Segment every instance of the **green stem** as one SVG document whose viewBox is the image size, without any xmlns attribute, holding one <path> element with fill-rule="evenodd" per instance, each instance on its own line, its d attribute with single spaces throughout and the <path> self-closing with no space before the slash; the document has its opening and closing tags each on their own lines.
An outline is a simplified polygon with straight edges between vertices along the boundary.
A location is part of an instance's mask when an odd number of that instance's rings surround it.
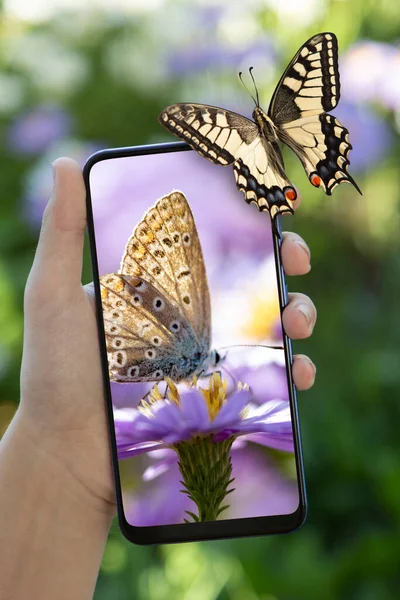
<svg viewBox="0 0 400 600">
<path fill-rule="evenodd" d="M 214 443 L 210 437 L 199 437 L 187 442 L 180 442 L 174 446 L 179 458 L 178 465 L 183 478 L 184 489 L 182 491 L 188 495 L 198 507 L 198 515 L 188 512 L 194 521 L 200 522 L 216 520 L 223 510 L 227 509 L 228 505 L 221 506 L 227 494 L 234 490 L 228 488 L 234 479 L 231 479 L 232 467 L 230 452 L 233 441 L 233 437 L 222 442 Z"/>
</svg>

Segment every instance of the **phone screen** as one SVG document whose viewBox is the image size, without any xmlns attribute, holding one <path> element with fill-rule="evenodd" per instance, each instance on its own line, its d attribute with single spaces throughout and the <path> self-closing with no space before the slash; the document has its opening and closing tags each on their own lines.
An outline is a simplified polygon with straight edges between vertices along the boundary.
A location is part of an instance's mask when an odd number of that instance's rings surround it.
<svg viewBox="0 0 400 600">
<path fill-rule="evenodd" d="M 302 501 L 298 437 L 287 341 L 283 335 L 273 235 L 269 216 L 246 204 L 236 187 L 232 170 L 213 165 L 193 151 L 161 152 L 117 157 L 105 154 L 94 161 L 88 174 L 101 298 L 104 350 L 106 354 L 121 500 L 124 519 L 131 526 L 144 528 L 296 514 Z"/>
</svg>

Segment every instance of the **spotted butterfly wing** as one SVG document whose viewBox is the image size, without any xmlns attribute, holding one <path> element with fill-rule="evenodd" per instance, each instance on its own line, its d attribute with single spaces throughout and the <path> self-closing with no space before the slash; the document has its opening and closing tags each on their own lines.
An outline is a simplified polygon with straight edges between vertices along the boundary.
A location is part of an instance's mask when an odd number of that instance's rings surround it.
<svg viewBox="0 0 400 600">
<path fill-rule="evenodd" d="M 216 107 L 199 104 L 175 104 L 165 109 L 159 116 L 159 122 L 170 131 L 184 140 L 195 149 L 198 153 L 212 162 L 223 166 L 232 165 L 238 189 L 243 192 L 247 203 L 255 203 L 260 211 L 269 211 L 273 218 L 280 213 L 293 212 L 293 203 L 296 197 L 296 193 L 285 173 L 282 155 L 270 125 L 267 136 L 258 124 L 239 114 Z"/>
<path fill-rule="evenodd" d="M 209 354 L 211 324 L 209 291 L 204 263 L 199 239 L 193 216 L 185 196 L 181 192 L 175 191 L 162 198 L 148 210 L 128 241 L 118 273 L 102 276 L 100 280 L 110 379 L 120 382 L 155 381 L 163 379 L 167 376 L 176 381 L 188 378 L 198 370 Z"/>
<path fill-rule="evenodd" d="M 268 112 L 268 116 L 276 126 L 278 137 L 294 151 L 301 161 L 311 183 L 317 187 L 321 187 L 329 196 L 337 185 L 345 182 L 353 184 L 360 193 L 358 186 L 348 172 L 349 159 L 348 154 L 352 147 L 349 141 L 349 132 L 334 116 L 325 113 L 337 106 L 340 96 L 340 82 L 338 66 L 338 46 L 336 36 L 332 33 L 321 33 L 310 38 L 299 50 L 285 71 L 273 95 Z"/>
</svg>

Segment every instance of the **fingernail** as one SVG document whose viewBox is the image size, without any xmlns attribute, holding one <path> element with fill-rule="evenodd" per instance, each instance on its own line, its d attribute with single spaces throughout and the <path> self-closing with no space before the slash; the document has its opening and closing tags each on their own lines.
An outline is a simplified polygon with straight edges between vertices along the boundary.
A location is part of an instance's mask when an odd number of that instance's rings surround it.
<svg viewBox="0 0 400 600">
<path fill-rule="evenodd" d="M 314 326 L 314 314 L 310 306 L 304 303 L 300 303 L 296 305 L 296 309 L 303 314 L 307 321 L 308 326 L 311 328 Z"/>
<path fill-rule="evenodd" d="M 300 248 L 306 253 L 309 263 L 311 258 L 311 253 L 309 248 L 305 242 L 303 240 L 299 239 L 294 242 Z"/>
<path fill-rule="evenodd" d="M 312 369 L 313 371 L 313 375 L 315 379 L 316 373 L 316 367 L 314 363 L 312 361 L 308 356 L 305 356 L 303 360 L 305 360 L 309 365 Z"/>
</svg>

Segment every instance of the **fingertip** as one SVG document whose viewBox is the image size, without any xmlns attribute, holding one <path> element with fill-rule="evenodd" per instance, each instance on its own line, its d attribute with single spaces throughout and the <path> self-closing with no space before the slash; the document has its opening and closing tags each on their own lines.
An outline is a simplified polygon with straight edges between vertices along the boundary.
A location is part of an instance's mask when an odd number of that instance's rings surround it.
<svg viewBox="0 0 400 600">
<path fill-rule="evenodd" d="M 306 295 L 299 293 L 291 293 L 289 296 L 289 302 L 284 309 L 282 317 L 283 326 L 286 333 L 291 339 L 304 339 L 311 336 L 317 319 L 317 312 L 314 304 Z"/>
<path fill-rule="evenodd" d="M 81 232 L 85 230 L 86 224 L 86 191 L 81 168 L 76 161 L 68 157 L 59 157 L 52 163 L 53 175 L 53 185 L 52 202 L 55 206 L 54 215 L 56 227 L 62 230 L 77 231 Z"/>
<path fill-rule="evenodd" d="M 316 375 L 316 367 L 314 363 L 308 357 L 304 355 L 295 355 L 292 368 L 293 379 L 296 386 L 298 390 L 306 390 L 310 389 L 313 385 L 315 381 Z"/>
<path fill-rule="evenodd" d="M 310 250 L 304 240 L 298 235 L 292 232 L 285 232 L 283 235 L 283 239 L 281 251 L 283 267 L 287 275 L 302 275 L 308 273 L 311 269 L 311 261 L 310 263 L 311 255 Z"/>
<path fill-rule="evenodd" d="M 81 174 L 81 169 L 78 163 L 73 159 L 72 158 L 63 156 L 64 157 L 59 157 L 52 162 L 52 163 L 53 170 L 66 169 L 73 169 L 79 171 Z"/>
</svg>

